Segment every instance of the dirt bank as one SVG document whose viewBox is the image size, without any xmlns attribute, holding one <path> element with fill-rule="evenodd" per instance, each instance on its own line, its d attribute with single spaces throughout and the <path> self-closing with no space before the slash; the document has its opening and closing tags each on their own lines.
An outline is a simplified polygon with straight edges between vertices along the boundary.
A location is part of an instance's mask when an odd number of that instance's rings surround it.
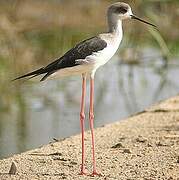
<svg viewBox="0 0 179 180">
<path fill-rule="evenodd" d="M 62 141 L 51 143 L 40 148 L 23 153 L 4 160 L 0 160 L 0 179 L 80 179 L 143 179 L 147 180 L 156 179 L 179 179 L 179 96 L 165 101 L 146 110 L 146 111 L 122 121 L 100 128 L 95 130 L 96 136 L 96 150 L 98 170 L 102 173 L 102 177 L 79 176 L 79 165 L 81 160 L 80 139 L 80 135 L 68 138 Z M 86 157 L 87 170 L 91 173 L 91 162 L 90 133 L 86 131 L 85 138 L 86 148 L 87 152 Z M 13 161 L 16 165 L 17 170 L 14 168 L 11 169 L 11 174 L 14 170 L 16 175 L 9 175 L 9 170 Z"/>
</svg>

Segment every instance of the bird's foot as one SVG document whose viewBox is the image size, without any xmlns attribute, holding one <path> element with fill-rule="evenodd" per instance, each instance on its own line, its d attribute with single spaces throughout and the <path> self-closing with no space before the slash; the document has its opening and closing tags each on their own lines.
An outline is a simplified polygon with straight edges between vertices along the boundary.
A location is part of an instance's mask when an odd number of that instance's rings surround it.
<svg viewBox="0 0 179 180">
<path fill-rule="evenodd" d="M 81 168 L 81 170 L 79 174 L 80 175 L 87 175 L 87 171 L 83 165 Z"/>
<path fill-rule="evenodd" d="M 102 176 L 102 174 L 97 172 L 95 169 L 92 174 L 90 176 L 94 177 L 95 176 Z"/>
<path fill-rule="evenodd" d="M 82 171 L 78 174 L 81 175 L 87 175 L 87 172 Z"/>
</svg>

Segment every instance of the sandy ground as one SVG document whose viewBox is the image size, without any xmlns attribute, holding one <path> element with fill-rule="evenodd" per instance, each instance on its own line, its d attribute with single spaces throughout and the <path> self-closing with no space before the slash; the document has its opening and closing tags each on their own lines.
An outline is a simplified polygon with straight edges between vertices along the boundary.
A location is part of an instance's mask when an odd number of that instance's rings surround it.
<svg viewBox="0 0 179 180">
<path fill-rule="evenodd" d="M 175 179 L 179 179 L 179 96 L 170 99 L 152 107 L 139 114 L 122 121 L 95 130 L 96 136 L 96 144 L 97 166 L 98 170 L 103 175 L 99 177 L 82 176 L 78 175 L 81 158 L 80 141 L 80 135 L 74 136 L 58 142 L 51 143 L 38 149 L 32 150 L 0 161 L 0 180 L 11 179 L 91 179 L 116 179 L 120 180 L 125 179 L 131 180 L 140 179 L 150 180 L 155 179 L 166 179 L 170 180 Z M 90 133 L 86 132 L 86 160 L 87 170 L 91 173 L 91 148 Z M 11 169 L 11 173 L 16 175 L 11 175 L 8 173 L 13 161 L 16 165 L 17 170 L 14 168 Z"/>
</svg>

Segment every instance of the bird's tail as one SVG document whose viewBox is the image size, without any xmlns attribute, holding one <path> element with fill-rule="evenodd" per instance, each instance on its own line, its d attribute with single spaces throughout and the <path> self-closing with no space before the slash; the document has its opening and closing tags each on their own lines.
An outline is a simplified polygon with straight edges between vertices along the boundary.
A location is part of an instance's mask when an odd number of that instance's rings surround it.
<svg viewBox="0 0 179 180">
<path fill-rule="evenodd" d="M 39 75 L 44 74 L 46 73 L 44 69 L 45 68 L 41 68 L 37 70 L 36 70 L 24 75 L 18 77 L 12 80 L 13 81 L 14 81 L 28 77 L 29 77 L 29 79 L 33 78 Z"/>
</svg>

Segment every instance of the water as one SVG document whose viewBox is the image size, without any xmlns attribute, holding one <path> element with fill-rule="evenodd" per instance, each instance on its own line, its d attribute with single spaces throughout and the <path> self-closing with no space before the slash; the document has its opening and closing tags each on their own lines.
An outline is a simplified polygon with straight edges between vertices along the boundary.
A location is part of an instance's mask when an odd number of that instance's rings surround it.
<svg viewBox="0 0 179 180">
<path fill-rule="evenodd" d="M 45 82 L 43 83 L 36 82 L 30 83 L 26 82 L 21 85 L 18 91 L 17 101 L 12 101 L 12 109 L 9 113 L 3 112 L 0 113 L 1 120 L 0 123 L 0 158 L 7 157 L 15 153 L 22 152 L 26 150 L 35 148 L 48 143 L 54 138 L 61 138 L 70 136 L 80 132 L 79 115 L 81 88 L 81 81 L 80 77 L 73 77 L 71 78 Z M 155 57 L 143 58 L 136 64 L 129 64 L 123 63 L 119 57 L 115 56 L 112 62 L 107 64 L 97 72 L 95 83 L 95 127 L 99 127 L 112 122 L 118 121 L 140 111 L 161 100 L 177 94 L 179 90 L 179 71 L 177 61 L 173 60 L 167 66 L 158 53 Z M 89 100 L 89 94 L 87 98 L 86 113 L 88 112 Z M 151 50 L 144 52 L 145 55 L 149 55 Z M 88 128 L 88 119 L 85 120 L 86 128 Z M 89 93 L 89 83 L 88 85 L 88 95 Z"/>
</svg>

